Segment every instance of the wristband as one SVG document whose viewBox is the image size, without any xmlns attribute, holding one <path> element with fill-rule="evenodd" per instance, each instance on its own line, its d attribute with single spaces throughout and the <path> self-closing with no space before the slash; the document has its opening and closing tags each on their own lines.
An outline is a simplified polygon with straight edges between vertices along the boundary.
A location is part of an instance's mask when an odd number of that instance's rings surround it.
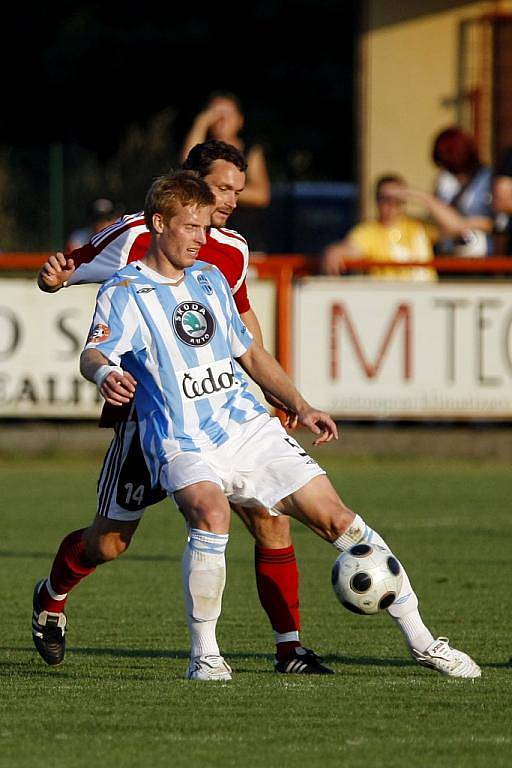
<svg viewBox="0 0 512 768">
<path fill-rule="evenodd" d="M 114 366 L 106 364 L 99 367 L 94 374 L 93 379 L 98 389 L 100 389 L 105 380 L 109 374 L 115 371 L 122 375 L 124 374 L 123 369 L 119 366 Z"/>
</svg>

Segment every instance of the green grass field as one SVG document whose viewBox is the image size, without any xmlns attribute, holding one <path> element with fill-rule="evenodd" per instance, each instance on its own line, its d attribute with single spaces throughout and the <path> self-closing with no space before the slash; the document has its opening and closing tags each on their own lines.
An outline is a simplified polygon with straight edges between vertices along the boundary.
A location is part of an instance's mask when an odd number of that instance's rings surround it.
<svg viewBox="0 0 512 768">
<path fill-rule="evenodd" d="M 336 552 L 300 525 L 293 525 L 301 576 L 302 640 L 318 651 L 336 669 L 336 676 L 323 678 L 277 675 L 272 669 L 273 637 L 256 595 L 252 542 L 239 521 L 234 519 L 228 553 L 228 580 L 219 632 L 222 650 L 235 671 L 231 684 L 194 683 L 183 680 L 189 650 L 179 577 L 185 525 L 169 501 L 148 512 L 128 553 L 117 562 L 103 567 L 77 588 L 68 604 L 68 650 L 65 663 L 58 669 L 47 668 L 33 648 L 30 634 L 31 598 L 35 580 L 47 574 L 55 549 L 64 534 L 92 520 L 99 458 L 0 461 L 3 524 L 0 557 L 3 613 L 1 625 L 0 768 L 50 765 L 54 768 L 165 766 L 193 768 L 197 766 L 355 766 L 509 766 L 512 762 L 511 689 L 512 603 L 510 467 L 503 462 L 339 459 L 330 454 L 324 463 L 345 501 L 377 528 L 405 563 L 421 599 L 424 617 L 435 633 L 443 634 L 480 661 L 484 675 L 476 682 L 448 679 L 415 665 L 408 656 L 401 637 L 388 616 L 357 617 L 339 607 L 330 587 L 330 569 Z"/>
</svg>

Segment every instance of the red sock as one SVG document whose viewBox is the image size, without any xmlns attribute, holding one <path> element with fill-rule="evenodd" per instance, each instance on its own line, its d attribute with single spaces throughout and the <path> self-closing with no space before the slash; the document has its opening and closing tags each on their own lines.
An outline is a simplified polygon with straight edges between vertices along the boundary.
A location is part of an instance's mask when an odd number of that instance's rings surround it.
<svg viewBox="0 0 512 768">
<path fill-rule="evenodd" d="M 261 604 L 268 616 L 274 631 L 280 635 L 292 632 L 298 633 L 300 628 L 299 599 L 298 595 L 299 579 L 294 546 L 278 549 L 261 548 L 256 545 L 255 550 L 255 561 L 257 588 Z M 276 653 L 279 660 L 284 659 L 292 648 L 300 646 L 299 639 L 277 643 Z"/>
<path fill-rule="evenodd" d="M 82 536 L 85 529 L 81 529 L 71 533 L 64 538 L 55 557 L 49 578 L 52 590 L 57 594 L 66 594 L 70 591 L 85 577 L 94 571 L 96 566 L 86 557 Z M 38 597 L 41 607 L 45 610 L 52 612 L 62 612 L 67 599 L 55 600 L 50 596 L 45 582 L 40 589 Z"/>
</svg>

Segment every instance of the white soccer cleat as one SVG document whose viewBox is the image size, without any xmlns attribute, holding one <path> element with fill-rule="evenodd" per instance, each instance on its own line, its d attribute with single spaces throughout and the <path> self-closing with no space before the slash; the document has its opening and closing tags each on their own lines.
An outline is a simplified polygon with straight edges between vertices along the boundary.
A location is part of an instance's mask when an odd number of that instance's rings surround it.
<svg viewBox="0 0 512 768">
<path fill-rule="evenodd" d="M 478 665 L 465 653 L 450 647 L 448 638 L 444 637 L 439 637 L 431 643 L 425 651 L 421 652 L 413 648 L 410 649 L 413 657 L 417 663 L 423 666 L 431 668 L 443 674 L 454 677 L 465 678 L 477 678 L 481 676 L 481 671 Z"/>
<path fill-rule="evenodd" d="M 231 674 L 232 670 L 221 655 L 216 655 L 208 654 L 194 657 L 190 662 L 186 675 L 187 679 L 194 680 L 203 680 L 208 681 L 212 680 L 221 681 L 228 681 L 232 679 Z"/>
</svg>

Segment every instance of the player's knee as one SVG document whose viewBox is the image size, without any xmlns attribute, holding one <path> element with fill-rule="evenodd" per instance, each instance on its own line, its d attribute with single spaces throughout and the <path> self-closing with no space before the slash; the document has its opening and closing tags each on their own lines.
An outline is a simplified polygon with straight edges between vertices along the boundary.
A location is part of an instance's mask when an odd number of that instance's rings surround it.
<svg viewBox="0 0 512 768">
<path fill-rule="evenodd" d="M 291 546 L 292 542 L 291 535 L 290 519 L 286 516 L 270 516 L 267 511 L 266 514 L 257 515 L 251 519 L 250 529 L 256 542 L 259 547 L 268 548 L 285 548 Z"/>
<path fill-rule="evenodd" d="M 215 533 L 221 533 L 226 532 L 229 528 L 230 517 L 229 508 L 220 504 L 210 503 L 206 500 L 199 501 L 193 505 L 185 507 L 182 511 L 188 523 L 191 527 L 200 529 Z"/>
<path fill-rule="evenodd" d="M 332 505 L 325 512 L 320 523 L 323 537 L 330 542 L 334 541 L 348 529 L 355 516 L 351 510 L 341 503 Z"/>
<path fill-rule="evenodd" d="M 230 509 L 226 498 L 218 486 L 210 482 L 200 482 L 174 494 L 176 503 L 184 515 L 190 527 L 197 528 L 211 532 L 223 534 L 229 532 L 230 514 Z"/>
<path fill-rule="evenodd" d="M 200 527 L 205 530 L 218 533 L 228 530 L 230 519 L 229 510 L 219 506 L 205 504 L 203 505 L 198 505 L 194 510 L 192 514 L 192 524 L 196 527 Z"/>
<path fill-rule="evenodd" d="M 127 550 L 131 540 L 131 536 L 125 534 L 115 533 L 110 533 L 102 535 L 96 536 L 93 535 L 88 537 L 86 533 L 84 537 L 86 555 L 91 561 L 97 565 L 117 559 L 122 554 Z"/>
</svg>

